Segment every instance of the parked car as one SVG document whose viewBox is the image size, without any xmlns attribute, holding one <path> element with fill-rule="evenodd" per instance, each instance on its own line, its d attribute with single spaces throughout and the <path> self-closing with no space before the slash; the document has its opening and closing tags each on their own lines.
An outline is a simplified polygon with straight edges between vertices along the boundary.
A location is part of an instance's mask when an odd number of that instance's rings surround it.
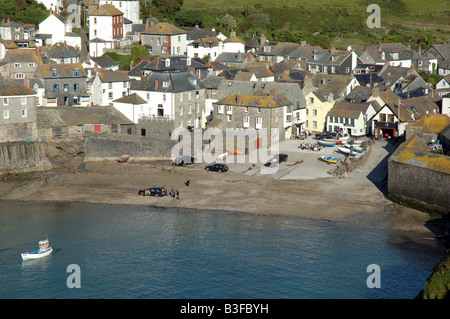
<svg viewBox="0 0 450 319">
<path fill-rule="evenodd" d="M 317 134 L 315 135 L 316 139 L 320 140 L 325 139 L 332 139 L 336 137 L 337 135 L 337 133 L 335 132 L 322 132 L 324 133 Z"/>
<path fill-rule="evenodd" d="M 149 188 L 143 189 L 138 192 L 139 195 L 144 196 L 149 196 L 162 197 L 167 195 L 167 191 L 166 188 L 162 187 L 153 187 Z"/>
<path fill-rule="evenodd" d="M 205 167 L 206 172 L 207 171 L 211 171 L 224 172 L 228 171 L 228 166 L 225 164 L 220 163 L 216 163 L 216 164 L 209 165 Z"/>
<path fill-rule="evenodd" d="M 174 166 L 184 166 L 195 163 L 196 160 L 195 157 L 187 155 L 188 156 L 180 156 L 175 158 L 172 164 Z"/>
<path fill-rule="evenodd" d="M 288 155 L 286 154 L 275 154 L 272 159 L 271 159 L 263 165 L 267 167 L 277 165 L 279 163 L 284 162 L 282 161 L 287 161 L 288 157 Z"/>
</svg>

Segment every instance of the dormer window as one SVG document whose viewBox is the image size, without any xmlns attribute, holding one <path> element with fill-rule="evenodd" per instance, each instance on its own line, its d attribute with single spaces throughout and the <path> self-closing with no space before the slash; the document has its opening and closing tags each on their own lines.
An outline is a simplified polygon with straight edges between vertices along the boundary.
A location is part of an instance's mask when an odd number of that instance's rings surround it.
<svg viewBox="0 0 450 319">
<path fill-rule="evenodd" d="M 165 66 L 168 67 L 170 66 L 170 59 L 166 59 L 165 62 Z"/>
<path fill-rule="evenodd" d="M 51 76 L 53 77 L 57 77 L 57 70 L 56 69 L 52 69 L 51 72 Z"/>
<path fill-rule="evenodd" d="M 271 51 L 271 47 L 269 46 L 264 46 L 264 52 L 270 52 Z"/>
<path fill-rule="evenodd" d="M 191 59 L 188 58 L 186 61 L 186 63 L 189 67 L 191 64 Z"/>
<path fill-rule="evenodd" d="M 168 82 L 166 81 L 163 82 L 163 87 L 166 88 L 168 87 Z"/>
<path fill-rule="evenodd" d="M 78 68 L 74 70 L 74 76 L 79 76 L 80 74 L 79 69 Z"/>
</svg>

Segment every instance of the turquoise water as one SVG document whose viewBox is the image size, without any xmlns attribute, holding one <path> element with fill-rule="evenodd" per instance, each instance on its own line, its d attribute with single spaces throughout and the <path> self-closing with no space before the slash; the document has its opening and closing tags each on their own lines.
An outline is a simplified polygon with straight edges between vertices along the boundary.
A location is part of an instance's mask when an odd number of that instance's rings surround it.
<svg viewBox="0 0 450 319">
<path fill-rule="evenodd" d="M 257 298 L 267 299 L 348 298 L 380 299 L 389 298 L 414 298 L 423 287 L 430 272 L 440 259 L 444 250 L 440 243 L 432 239 L 420 238 L 413 239 L 405 237 L 400 233 L 376 229 L 350 227 L 342 224 L 283 217 L 253 216 L 246 214 L 178 209 L 80 204 L 36 204 L 0 202 L 0 298 L 157 298 L 166 299 L 205 298 L 226 299 Z M 38 241 L 47 237 L 56 251 L 49 257 L 32 261 L 21 261 L 20 252 L 37 248 Z M 367 267 L 372 264 L 379 264 L 381 288 L 368 289 L 366 282 L 368 276 Z M 74 263 L 79 266 L 81 288 L 67 288 L 67 279 L 71 274 L 66 268 Z"/>
</svg>

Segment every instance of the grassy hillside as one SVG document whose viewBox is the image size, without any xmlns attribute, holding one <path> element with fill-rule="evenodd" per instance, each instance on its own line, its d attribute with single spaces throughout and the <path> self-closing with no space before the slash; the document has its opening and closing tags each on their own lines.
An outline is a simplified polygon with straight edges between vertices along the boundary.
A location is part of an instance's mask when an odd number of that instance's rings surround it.
<svg viewBox="0 0 450 319">
<path fill-rule="evenodd" d="M 37 25 L 41 22 L 47 17 L 49 13 L 43 4 L 39 4 L 34 0 L 0 0 L 0 21 L 9 17 L 11 21 L 29 23 Z"/>
</svg>

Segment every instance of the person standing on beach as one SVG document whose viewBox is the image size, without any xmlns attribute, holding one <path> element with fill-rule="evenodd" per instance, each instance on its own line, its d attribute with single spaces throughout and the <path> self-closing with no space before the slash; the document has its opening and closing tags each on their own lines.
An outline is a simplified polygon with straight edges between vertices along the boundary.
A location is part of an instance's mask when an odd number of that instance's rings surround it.
<svg viewBox="0 0 450 319">
<path fill-rule="evenodd" d="M 190 180 L 188 177 L 185 182 L 185 184 L 188 188 L 190 184 Z"/>
<path fill-rule="evenodd" d="M 175 190 L 175 199 L 179 200 L 179 191 L 177 190 Z"/>
</svg>

